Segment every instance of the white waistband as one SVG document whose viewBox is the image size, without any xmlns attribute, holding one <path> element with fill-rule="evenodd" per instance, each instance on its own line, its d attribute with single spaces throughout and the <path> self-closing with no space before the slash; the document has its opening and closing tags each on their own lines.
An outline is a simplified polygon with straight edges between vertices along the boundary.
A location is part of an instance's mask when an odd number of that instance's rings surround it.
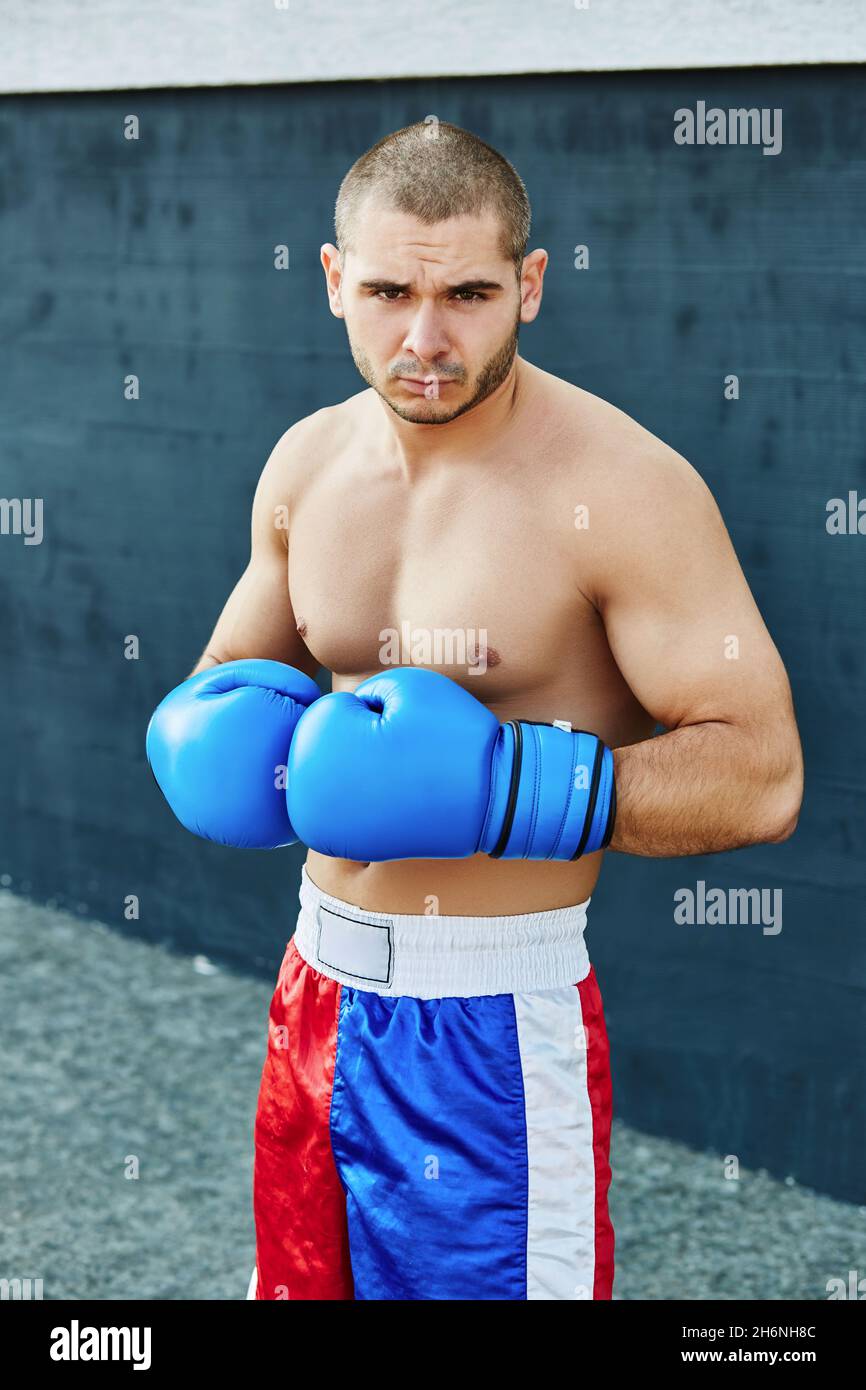
<svg viewBox="0 0 866 1390">
<path fill-rule="evenodd" d="M 356 907 L 319 890 L 304 867 L 299 895 L 301 907 L 294 938 L 297 951 L 310 966 L 338 982 L 382 995 L 421 998 L 464 997 L 556 989 L 581 982 L 590 970 L 584 936 L 589 902 L 545 911 L 507 916 L 448 916 L 379 913 Z"/>
</svg>

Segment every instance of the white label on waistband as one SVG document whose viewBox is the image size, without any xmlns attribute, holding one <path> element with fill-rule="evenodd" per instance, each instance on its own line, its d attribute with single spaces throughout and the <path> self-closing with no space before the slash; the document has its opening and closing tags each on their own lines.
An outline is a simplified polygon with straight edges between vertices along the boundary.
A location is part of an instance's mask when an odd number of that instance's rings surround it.
<svg viewBox="0 0 866 1390">
<path fill-rule="evenodd" d="M 385 984 L 390 984 L 393 954 L 392 945 L 392 922 L 372 923 L 337 914 L 321 904 L 317 912 L 318 924 L 317 957 L 321 964 L 344 975 L 351 975 L 359 980 Z"/>
</svg>

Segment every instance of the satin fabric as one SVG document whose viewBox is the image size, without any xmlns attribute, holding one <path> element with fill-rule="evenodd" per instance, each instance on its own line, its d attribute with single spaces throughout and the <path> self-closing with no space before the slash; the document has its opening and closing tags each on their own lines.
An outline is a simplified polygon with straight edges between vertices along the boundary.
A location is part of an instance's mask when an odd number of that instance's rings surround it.
<svg viewBox="0 0 866 1390">
<path fill-rule="evenodd" d="M 611 1101 L 608 1049 L 600 996 L 593 972 L 576 986 L 533 993 L 426 999 L 390 997 L 340 984 L 308 965 L 290 942 L 274 993 L 257 1119 L 254 1195 L 257 1232 L 257 1299 L 524 1300 L 528 1298 L 611 1298 L 614 1236 L 607 1211 Z"/>
</svg>

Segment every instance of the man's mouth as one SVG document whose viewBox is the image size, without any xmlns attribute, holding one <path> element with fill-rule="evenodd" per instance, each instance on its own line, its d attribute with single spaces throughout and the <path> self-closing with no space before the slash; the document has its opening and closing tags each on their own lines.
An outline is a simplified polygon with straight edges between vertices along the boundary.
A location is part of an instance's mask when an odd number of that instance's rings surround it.
<svg viewBox="0 0 866 1390">
<path fill-rule="evenodd" d="M 444 387 L 454 384 L 452 380 L 432 378 L 423 379 L 402 376 L 397 379 L 408 388 L 407 389 L 416 394 L 423 394 L 431 388 L 437 394 Z"/>
</svg>

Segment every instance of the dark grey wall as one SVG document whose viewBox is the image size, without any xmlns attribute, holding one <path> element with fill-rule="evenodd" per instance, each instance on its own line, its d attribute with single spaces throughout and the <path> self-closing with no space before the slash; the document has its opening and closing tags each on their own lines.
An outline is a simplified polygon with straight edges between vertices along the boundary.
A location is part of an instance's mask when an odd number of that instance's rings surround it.
<svg viewBox="0 0 866 1390">
<path fill-rule="evenodd" d="M 542 318 L 521 340 L 529 359 L 614 401 L 691 458 L 716 493 L 754 592 L 791 673 L 807 756 L 807 795 L 798 835 L 784 846 L 668 863 L 610 857 L 592 907 L 591 947 L 608 1004 L 620 1115 L 856 1200 L 864 1194 L 864 876 L 866 536 L 827 536 L 826 500 L 866 486 L 864 455 L 864 87 L 861 70 L 822 70 L 505 79 L 6 99 L 0 108 L 2 496 L 44 498 L 44 543 L 0 535 L 2 682 L 0 872 L 16 891 L 93 913 L 122 929 L 273 970 L 294 918 L 299 853 L 232 853 L 194 839 L 173 822 L 144 765 L 143 730 L 155 701 L 190 669 L 247 554 L 247 517 L 254 484 L 268 451 L 288 423 L 359 388 L 340 325 L 327 314 L 317 262 L 339 178 L 356 155 L 390 129 L 432 113 L 470 127 L 504 151 L 525 175 L 535 208 L 534 240 L 552 253 Z M 785 149 L 676 147 L 672 111 L 696 103 L 783 108 Z M 702 879 L 711 885 L 783 889 L 783 932 L 771 938 L 754 926 L 676 926 L 672 892 Z M 274 273 L 272 247 L 290 245 L 291 271 Z M 591 270 L 573 270 L 573 246 L 589 243 Z M 723 400 L 723 376 L 740 375 L 741 400 Z M 141 400 L 123 401 L 125 374 L 141 377 Z M 140 141 L 121 138 L 127 113 L 141 117 Z M 140 920 L 124 921 L 125 895 L 139 895 Z M 140 638 L 140 659 L 124 659 L 125 635 Z"/>
</svg>

